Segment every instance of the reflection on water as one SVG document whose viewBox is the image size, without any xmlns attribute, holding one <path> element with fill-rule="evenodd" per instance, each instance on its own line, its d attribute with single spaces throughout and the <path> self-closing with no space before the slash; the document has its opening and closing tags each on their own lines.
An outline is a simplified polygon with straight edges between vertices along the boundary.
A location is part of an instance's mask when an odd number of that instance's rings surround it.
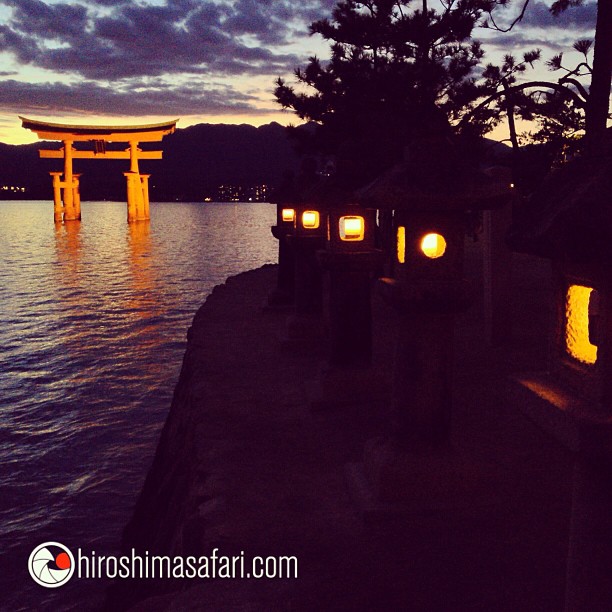
<svg viewBox="0 0 612 612">
<path fill-rule="evenodd" d="M 125 203 L 83 203 L 83 221 L 54 226 L 50 202 L 4 202 L 0 204 L 0 460 L 4 468 L 0 473 L 0 572 L 4 605 L 19 609 L 41 609 L 58 606 L 79 609 L 98 600 L 105 584 L 74 580 L 60 589 L 45 590 L 31 582 L 26 572 L 26 559 L 34 546 L 49 539 L 104 555 L 116 552 L 122 526 L 126 523 L 153 453 L 159 431 L 168 408 L 182 358 L 186 330 L 195 312 L 212 288 L 228 276 L 276 259 L 276 246 L 268 228 L 274 221 L 274 207 L 264 204 L 153 204 L 150 222 L 125 223 Z"/>
</svg>

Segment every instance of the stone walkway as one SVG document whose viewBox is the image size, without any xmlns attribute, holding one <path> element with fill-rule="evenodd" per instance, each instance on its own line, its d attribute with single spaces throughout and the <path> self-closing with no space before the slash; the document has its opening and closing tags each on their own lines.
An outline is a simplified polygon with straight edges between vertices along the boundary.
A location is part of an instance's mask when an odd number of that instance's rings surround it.
<svg viewBox="0 0 612 612">
<path fill-rule="evenodd" d="M 239 275 L 215 290 L 195 317 L 179 385 L 154 464 L 124 543 L 167 554 L 208 554 L 217 546 L 221 554 L 296 555 L 299 561 L 299 580 L 246 580 L 178 581 L 169 586 L 183 590 L 148 597 L 133 606 L 132 610 L 291 611 L 332 610 L 553 611 L 562 609 L 571 481 L 571 456 L 524 417 L 518 406 L 512 404 L 507 373 L 539 367 L 545 355 L 547 267 L 539 261 L 515 255 L 516 289 L 514 344 L 513 350 L 487 349 L 483 340 L 482 307 L 478 304 L 459 321 L 456 344 L 457 368 L 452 438 L 455 446 L 473 460 L 474 472 L 470 476 L 486 495 L 477 495 L 461 510 L 432 512 L 424 509 L 396 525 L 364 525 L 347 491 L 345 464 L 361 460 L 365 441 L 384 432 L 387 400 L 384 393 L 372 404 L 319 412 L 309 410 L 309 397 L 324 356 L 324 349 L 288 350 L 282 346 L 287 314 L 261 310 L 275 280 L 274 266 Z M 395 313 L 374 297 L 374 368 L 381 381 L 390 382 Z M 468 270 L 476 281 L 480 270 L 478 246 L 468 252 Z"/>
</svg>

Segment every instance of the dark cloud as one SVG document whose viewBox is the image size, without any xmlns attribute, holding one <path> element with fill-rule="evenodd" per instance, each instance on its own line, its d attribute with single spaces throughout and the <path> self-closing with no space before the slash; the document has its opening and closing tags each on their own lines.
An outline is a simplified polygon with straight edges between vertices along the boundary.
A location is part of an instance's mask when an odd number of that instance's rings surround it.
<svg viewBox="0 0 612 612">
<path fill-rule="evenodd" d="M 111 80 L 129 77 L 205 71 L 235 75 L 274 74 L 291 70 L 304 59 L 274 48 L 290 41 L 297 27 L 306 34 L 308 21 L 328 13 L 331 0 L 307 0 L 297 3 L 292 0 L 240 0 L 220 2 L 209 0 L 169 0 L 161 6 L 148 4 L 108 0 L 87 5 L 66 3 L 48 4 L 39 0 L 4 0 L 13 10 L 13 16 L 0 31 L 0 49 L 13 53 L 20 62 L 59 72 L 81 74 L 84 78 Z M 102 3 L 107 8 L 102 15 L 98 9 Z"/>
<path fill-rule="evenodd" d="M 0 51 L 12 53 L 20 63 L 28 64 L 34 61 L 38 53 L 38 46 L 33 39 L 12 30 L 7 25 L 0 25 Z"/>
<path fill-rule="evenodd" d="M 581 6 L 570 8 L 556 17 L 551 14 L 549 9 L 550 5 L 540 1 L 529 2 L 523 21 L 519 23 L 508 33 L 501 34 L 494 38 L 488 38 L 486 46 L 489 51 L 496 51 L 504 53 L 508 50 L 516 54 L 535 48 L 543 49 L 543 60 L 559 52 L 573 52 L 572 46 L 577 39 L 594 37 L 597 8 L 595 2 L 588 2 Z"/>
<path fill-rule="evenodd" d="M 227 115 L 240 113 L 263 114 L 277 109 L 259 110 L 254 107 L 257 98 L 237 91 L 231 87 L 204 88 L 200 83 L 194 82 L 172 86 L 162 82 L 154 82 L 144 85 L 121 88 L 105 87 L 93 82 L 86 81 L 76 84 L 53 83 L 35 84 L 12 80 L 5 80 L 0 83 L 0 107 L 7 111 L 23 114 L 33 113 L 37 115 L 70 114 L 80 114 L 87 113 L 113 116 L 130 115 L 134 116 L 155 115 L 177 116 L 198 114 Z"/>
<path fill-rule="evenodd" d="M 543 53 L 543 59 L 547 59 L 544 56 L 550 55 L 570 50 L 573 40 L 567 44 L 563 42 L 555 40 L 548 40 L 544 41 L 536 37 L 516 35 L 510 38 L 500 51 L 507 53 L 509 49 L 512 53 L 519 54 L 534 49 L 541 49 Z"/>
<path fill-rule="evenodd" d="M 549 28 L 570 29 L 583 31 L 586 30 L 594 30 L 595 26 L 597 10 L 597 6 L 595 2 L 588 2 L 580 6 L 570 8 L 556 17 L 549 10 L 550 4 L 536 1 L 529 3 L 523 19 L 518 26 L 514 26 L 518 29 L 528 27 Z"/>
<path fill-rule="evenodd" d="M 52 41 L 59 40 L 69 42 L 79 38 L 88 23 L 87 10 L 83 5 L 58 4 L 48 5 L 40 0 L 5 0 L 6 5 L 14 7 L 14 23 L 18 25 L 17 30 L 23 34 L 43 37 Z"/>
<path fill-rule="evenodd" d="M 486 45 L 490 55 L 491 51 L 496 50 L 501 53 L 511 52 L 519 55 L 529 50 L 538 48 L 542 50 L 543 54 L 543 59 L 547 59 L 549 55 L 564 52 L 573 52 L 572 46 L 578 37 L 576 33 L 569 32 L 565 35 L 552 38 L 550 37 L 546 38 L 535 36 L 533 32 L 521 32 L 517 31 L 504 35 L 503 43 L 497 45 L 494 43 Z"/>
</svg>

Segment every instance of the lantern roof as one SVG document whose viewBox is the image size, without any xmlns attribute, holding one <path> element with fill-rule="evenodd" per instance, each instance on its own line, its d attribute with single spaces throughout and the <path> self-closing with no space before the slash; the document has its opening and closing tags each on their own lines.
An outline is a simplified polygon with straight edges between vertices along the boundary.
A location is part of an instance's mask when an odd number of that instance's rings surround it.
<svg viewBox="0 0 612 612">
<path fill-rule="evenodd" d="M 361 204 L 378 208 L 407 209 L 414 211 L 458 211 L 495 208 L 506 203 L 512 194 L 511 181 L 508 169 L 500 168 L 490 172 L 482 171 L 464 155 L 457 143 L 450 138 L 427 138 L 414 141 L 406 150 L 405 160 L 394 166 L 367 186 L 356 193 Z"/>
<path fill-rule="evenodd" d="M 612 129 L 608 129 L 602 150 L 595 154 L 578 156 L 558 169 L 550 173 L 539 188 L 530 197 L 525 208 L 526 212 L 512 228 L 507 239 L 513 249 L 553 259 L 563 259 L 577 263 L 612 262 L 612 153 Z"/>
</svg>

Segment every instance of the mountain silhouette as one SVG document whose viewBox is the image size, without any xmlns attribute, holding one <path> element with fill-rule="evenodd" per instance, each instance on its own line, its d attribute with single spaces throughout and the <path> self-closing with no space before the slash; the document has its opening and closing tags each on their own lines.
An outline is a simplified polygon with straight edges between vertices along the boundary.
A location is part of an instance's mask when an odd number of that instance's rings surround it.
<svg viewBox="0 0 612 612">
<path fill-rule="evenodd" d="M 140 161 L 140 172 L 151 174 L 150 185 L 151 199 L 157 201 L 177 200 L 202 201 L 217 194 L 219 186 L 227 184 L 248 187 L 265 184 L 272 188 L 276 187 L 287 173 L 296 172 L 300 162 L 284 127 L 275 122 L 261 126 L 218 124 L 200 124 L 181 129 L 168 136 L 160 143 L 141 143 L 141 149 L 163 150 L 163 160 Z M 9 188 L 0 190 L 1 198 L 52 199 L 50 171 L 62 171 L 63 165 L 60 159 L 40 159 L 38 153 L 41 148 L 56 149 L 62 147 L 60 142 L 39 142 L 25 145 L 9 145 L 0 143 L 0 186 Z M 128 160 L 90 160 L 76 159 L 74 163 L 74 172 L 81 173 L 81 195 L 83 200 L 113 199 L 124 200 L 126 191 L 124 174 L 129 168 Z M 126 149 L 125 144 L 119 143 L 107 147 L 111 149 Z M 93 148 L 89 143 L 76 143 L 77 148 Z M 15 191 L 9 187 L 24 187 L 25 191 Z"/>
</svg>

